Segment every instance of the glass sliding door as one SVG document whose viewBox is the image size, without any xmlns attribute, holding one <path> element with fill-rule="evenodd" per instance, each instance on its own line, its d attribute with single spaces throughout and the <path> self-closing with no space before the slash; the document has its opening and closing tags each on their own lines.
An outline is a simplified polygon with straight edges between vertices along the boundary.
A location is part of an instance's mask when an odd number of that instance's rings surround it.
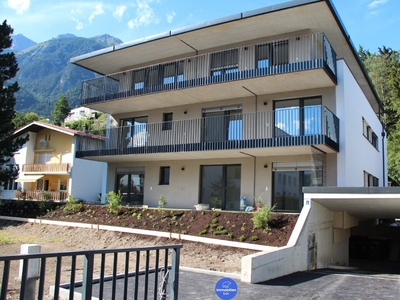
<svg viewBox="0 0 400 300">
<path fill-rule="evenodd" d="M 144 171 L 138 169 L 126 170 L 122 167 L 121 170 L 117 170 L 116 185 L 116 192 L 120 191 L 122 196 L 122 202 L 126 204 L 137 205 L 143 205 L 144 191 L 144 177 L 145 179 Z"/>
<path fill-rule="evenodd" d="M 242 108 L 238 109 L 218 108 L 216 109 L 207 109 L 203 110 L 203 133 L 202 131 L 203 142 L 214 142 L 232 140 L 242 140 Z"/>
<path fill-rule="evenodd" d="M 228 210 L 240 210 L 240 198 L 241 176 L 241 165 L 217 165 L 215 166 L 201 166 L 201 188 L 200 203 L 209 204 L 211 208 L 215 204 L 213 199 L 218 198 L 221 202 L 221 208 Z"/>
<path fill-rule="evenodd" d="M 284 100 L 274 101 L 275 137 L 286 136 L 314 135 L 322 133 L 321 104 L 322 101 L 320 97 L 315 97 L 311 98 L 307 98 Z"/>
<path fill-rule="evenodd" d="M 139 147 L 146 146 L 147 142 L 147 137 L 148 135 L 147 130 L 148 116 L 141 116 L 143 117 L 138 117 L 127 119 L 122 119 L 122 134 L 121 136 L 122 140 L 121 142 L 124 148 Z"/>
</svg>

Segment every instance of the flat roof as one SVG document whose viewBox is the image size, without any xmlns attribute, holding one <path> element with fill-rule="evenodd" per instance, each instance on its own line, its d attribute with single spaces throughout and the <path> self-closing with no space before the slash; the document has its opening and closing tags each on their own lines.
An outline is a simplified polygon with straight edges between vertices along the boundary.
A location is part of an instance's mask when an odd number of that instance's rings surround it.
<svg viewBox="0 0 400 300">
<path fill-rule="evenodd" d="M 360 220 L 375 219 L 393 219 L 400 218 L 400 187 L 303 187 L 304 199 L 310 199 L 335 212 L 345 212 Z"/>
<path fill-rule="evenodd" d="M 71 58 L 70 62 L 77 65 L 103 75 L 111 74 L 163 61 L 173 60 L 178 58 L 194 56 L 214 49 L 256 40 L 265 39 L 267 35 L 272 38 L 290 34 L 314 33 L 323 32 L 335 50 L 338 59 L 344 59 L 370 103 L 375 112 L 382 110 L 382 104 L 368 76 L 353 44 L 331 0 L 296 0 L 233 15 L 142 38 Z"/>
</svg>

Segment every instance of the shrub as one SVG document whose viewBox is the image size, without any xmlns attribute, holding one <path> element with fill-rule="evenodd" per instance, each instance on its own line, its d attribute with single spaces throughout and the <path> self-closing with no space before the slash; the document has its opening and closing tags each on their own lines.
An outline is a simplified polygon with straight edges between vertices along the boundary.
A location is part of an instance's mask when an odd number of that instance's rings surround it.
<svg viewBox="0 0 400 300">
<path fill-rule="evenodd" d="M 162 209 L 166 208 L 167 204 L 168 204 L 165 197 L 162 195 L 160 195 L 158 203 L 159 207 L 160 208 L 164 208 Z"/>
<path fill-rule="evenodd" d="M 201 236 L 207 233 L 207 230 L 205 229 L 199 232 L 199 236 Z"/>
<path fill-rule="evenodd" d="M 243 235 L 242 235 L 237 239 L 241 242 L 245 241 L 246 237 Z"/>
<path fill-rule="evenodd" d="M 259 239 L 258 236 L 251 236 L 250 239 L 252 241 L 257 241 Z"/>
<path fill-rule="evenodd" d="M 266 230 L 270 229 L 269 224 L 272 216 L 271 214 L 275 207 L 276 206 L 271 207 L 270 205 L 265 205 L 257 210 L 254 214 L 254 215 L 251 219 L 253 222 L 253 228 L 256 229 L 260 228 L 262 229 L 266 229 Z"/>
<path fill-rule="evenodd" d="M 66 204 L 63 209 L 65 211 L 72 211 L 77 212 L 82 211 L 83 207 L 83 203 L 76 200 L 76 199 L 72 194 L 68 196 L 70 197 L 69 198 Z"/>
<path fill-rule="evenodd" d="M 106 201 L 108 204 L 109 208 L 109 212 L 114 214 L 118 214 L 118 206 L 121 204 L 122 200 L 122 196 L 120 192 L 116 193 L 113 191 L 111 191 L 106 194 Z"/>
</svg>

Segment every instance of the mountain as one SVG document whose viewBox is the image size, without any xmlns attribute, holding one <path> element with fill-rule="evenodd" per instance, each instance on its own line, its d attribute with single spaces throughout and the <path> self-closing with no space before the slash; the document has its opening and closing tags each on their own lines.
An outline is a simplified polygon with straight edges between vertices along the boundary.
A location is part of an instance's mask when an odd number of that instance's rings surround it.
<svg viewBox="0 0 400 300">
<path fill-rule="evenodd" d="M 16 57 L 19 65 L 19 70 L 15 79 L 19 83 L 20 91 L 16 93 L 17 102 L 15 108 L 17 111 L 26 112 L 35 112 L 41 116 L 50 117 L 54 104 L 63 93 L 66 96 L 71 108 L 80 107 L 80 102 L 81 84 L 83 80 L 94 78 L 96 73 L 81 68 L 70 63 L 70 58 L 117 44 L 122 42 L 122 41 L 107 34 L 91 38 L 87 38 L 77 37 L 71 34 L 64 34 L 45 42 L 39 43 L 16 53 Z"/>
<path fill-rule="evenodd" d="M 11 51 L 16 52 L 26 49 L 36 44 L 37 43 L 33 41 L 21 34 L 16 34 L 18 35 L 12 35 L 12 45 L 10 48 L 6 49 L 7 52 Z"/>
</svg>

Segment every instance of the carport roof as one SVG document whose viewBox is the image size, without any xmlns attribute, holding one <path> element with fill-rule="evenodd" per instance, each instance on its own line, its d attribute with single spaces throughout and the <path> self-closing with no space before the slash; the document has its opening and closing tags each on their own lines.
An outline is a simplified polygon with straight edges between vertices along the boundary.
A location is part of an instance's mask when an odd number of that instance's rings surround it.
<svg viewBox="0 0 400 300">
<path fill-rule="evenodd" d="M 372 219 L 379 218 L 383 219 L 400 218 L 400 187 L 362 187 L 358 188 L 346 187 L 303 187 L 304 199 L 310 199 L 333 211 L 339 212 L 343 211 L 359 219 Z"/>
</svg>

